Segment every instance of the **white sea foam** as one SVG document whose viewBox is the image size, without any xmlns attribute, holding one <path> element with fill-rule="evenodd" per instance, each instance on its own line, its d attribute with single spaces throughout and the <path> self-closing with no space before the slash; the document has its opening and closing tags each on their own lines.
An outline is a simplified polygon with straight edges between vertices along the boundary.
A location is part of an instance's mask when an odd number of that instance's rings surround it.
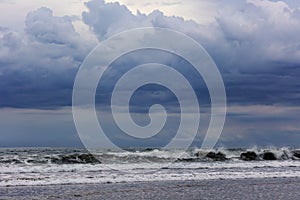
<svg viewBox="0 0 300 200">
<path fill-rule="evenodd" d="M 62 159 L 61 155 L 67 155 L 82 154 L 82 151 L 62 150 L 34 150 L 30 151 L 26 150 L 22 151 L 18 150 L 2 151 L 0 155 L 0 186 L 33 185 L 72 184 L 119 182 L 146 181 L 177 180 L 195 180 L 218 179 L 255 178 L 280 177 L 300 177 L 300 160 L 295 160 L 289 149 L 274 149 L 273 152 L 279 160 L 271 161 L 263 160 L 249 161 L 245 161 L 238 159 L 240 153 L 248 150 L 234 150 L 218 149 L 230 159 L 223 161 L 214 161 L 202 159 L 208 152 L 207 150 L 194 149 L 184 154 L 184 158 L 192 158 L 192 162 L 186 161 L 169 162 L 168 158 L 174 159 L 183 152 L 179 150 L 157 150 L 145 151 L 123 152 L 99 152 L 98 155 L 107 158 L 111 162 L 93 163 L 73 163 L 69 161 L 65 164 L 62 162 L 51 162 L 51 158 Z M 251 149 L 259 154 L 266 150 Z M 159 158 L 151 161 L 143 158 L 148 158 L 150 157 Z M 198 158 L 195 154 L 199 152 L 200 160 L 193 161 Z M 127 162 L 112 162 L 122 160 Z M 286 157 L 282 157 L 283 153 Z M 19 162 L 13 161 L 18 160 Z"/>
</svg>

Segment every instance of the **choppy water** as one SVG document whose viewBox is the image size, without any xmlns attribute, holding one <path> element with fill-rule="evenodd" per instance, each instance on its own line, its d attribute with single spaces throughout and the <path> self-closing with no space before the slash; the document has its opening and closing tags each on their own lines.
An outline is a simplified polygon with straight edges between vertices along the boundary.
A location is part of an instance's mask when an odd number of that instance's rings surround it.
<svg viewBox="0 0 300 200">
<path fill-rule="evenodd" d="M 207 150 L 195 149 L 191 149 L 186 152 L 179 149 L 175 150 L 143 149 L 131 149 L 128 151 L 98 150 L 94 152 L 93 156 L 83 149 L 62 149 L 40 148 L 19 148 L 17 149 L 0 149 L 0 186 L 35 185 L 46 185 L 61 184 L 126 182 L 141 181 L 196 180 L 219 179 L 254 178 L 277 177 L 300 177 L 300 151 L 288 148 L 272 149 L 219 149 L 212 152 Z M 240 154 L 251 151 L 253 155 L 258 155 L 251 161 L 246 161 L 244 156 L 243 160 Z"/>
</svg>

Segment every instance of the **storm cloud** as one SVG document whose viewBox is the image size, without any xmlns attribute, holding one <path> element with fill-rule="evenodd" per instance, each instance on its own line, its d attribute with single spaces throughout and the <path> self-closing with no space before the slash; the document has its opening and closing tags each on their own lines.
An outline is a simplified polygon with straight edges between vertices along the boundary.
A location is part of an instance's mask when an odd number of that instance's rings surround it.
<svg viewBox="0 0 300 200">
<path fill-rule="evenodd" d="M 229 103 L 240 104 L 276 104 L 299 105 L 299 82 L 300 48 L 299 36 L 300 28 L 300 10 L 295 6 L 279 1 L 264 1 L 256 0 L 242 1 L 231 6 L 226 6 L 227 9 L 221 10 L 214 23 L 207 25 L 202 25 L 190 20 L 186 20 L 182 17 L 166 16 L 158 9 L 147 15 L 139 12 L 134 14 L 125 6 L 118 3 L 106 3 L 101 0 L 93 0 L 86 3 L 87 11 L 82 12 L 82 20 L 98 38 L 99 42 L 118 32 L 139 27 L 160 27 L 174 29 L 187 34 L 204 46 L 215 61 L 222 74 L 228 94 Z M 0 41 L 0 71 L 1 77 L 0 82 L 2 98 L 0 100 L 0 107 L 57 107 L 71 105 L 71 95 L 73 83 L 77 70 L 84 58 L 95 45 L 75 31 L 71 16 L 54 16 L 52 11 L 45 7 L 28 13 L 25 22 L 25 29 L 22 33 L 2 27 Z"/>
<path fill-rule="evenodd" d="M 43 7 L 28 14 L 25 22 L 26 26 L 24 32 L 17 32 L 5 28 L 1 28 L 0 47 L 0 91 L 1 95 L 0 104 L 1 107 L 36 108 L 57 108 L 63 106 L 70 105 L 73 82 L 79 65 L 93 46 L 82 38 L 75 31 L 70 17 L 55 17 L 50 9 Z"/>
<path fill-rule="evenodd" d="M 159 27 L 173 29 L 184 33 L 200 43 L 207 51 L 216 63 L 224 80 L 228 102 L 228 119 L 224 137 L 219 143 L 226 145 L 241 144 L 257 143 L 258 138 L 267 138 L 274 137 L 273 142 L 280 145 L 281 132 L 287 131 L 288 138 L 283 142 L 286 144 L 299 138 L 299 128 L 296 124 L 299 115 L 300 91 L 300 84 L 299 80 L 300 72 L 300 4 L 294 1 L 255 0 L 225 1 L 227 2 L 211 1 L 215 6 L 216 16 L 212 22 L 204 24 L 176 16 L 168 16 L 158 9 L 146 15 L 138 10 L 135 14 L 125 6 L 118 3 L 108 3 L 101 0 L 92 0 L 85 3 L 86 11 L 80 11 L 79 16 L 57 16 L 50 8 L 42 7 L 28 13 L 24 22 L 24 29 L 20 30 L 0 26 L 0 108 L 5 109 L 15 108 L 45 110 L 55 110 L 64 109 L 72 105 L 72 92 L 74 80 L 79 67 L 91 50 L 98 44 L 78 32 L 74 25 L 80 19 L 92 35 L 100 42 L 115 34 L 134 28 L 149 27 Z M 152 53 L 141 51 L 137 53 L 138 59 L 133 55 L 123 62 L 115 62 L 115 69 L 107 72 L 107 78 L 103 81 L 108 84 L 113 81 L 112 76 L 119 77 L 123 71 L 118 69 L 125 65 L 134 65 L 140 62 L 147 62 L 147 55 L 155 55 L 167 65 L 182 67 L 182 72 L 189 76 L 191 71 L 184 71 L 188 65 L 173 55 Z M 156 87 L 144 87 L 144 93 L 136 93 L 132 109 L 138 113 L 145 113 L 152 101 L 149 97 L 146 101 L 141 97 L 145 94 L 150 97 L 157 91 L 163 98 L 158 99 L 171 106 L 176 105 L 176 99 L 165 90 L 158 91 Z M 190 76 L 190 81 L 196 84 L 195 89 L 199 99 L 205 106 L 209 107 L 209 96 L 204 83 L 196 81 L 195 77 Z M 282 113 L 273 114 L 280 115 L 279 119 L 273 116 L 263 116 L 259 112 L 260 108 L 267 108 L 266 113 L 279 109 L 284 109 Z M 98 98 L 97 104 L 104 105 L 110 103 L 104 98 Z M 255 119 L 262 119 L 261 123 L 254 122 Z M 73 127 L 67 130 L 75 131 Z M 265 135 L 259 132 L 265 130 Z M 185 3 L 177 1 L 179 5 Z M 120 45 L 127 45 L 121 41 Z M 181 41 L 176 41 L 179 46 Z M 1 117 L 5 120 L 5 115 Z"/>
</svg>

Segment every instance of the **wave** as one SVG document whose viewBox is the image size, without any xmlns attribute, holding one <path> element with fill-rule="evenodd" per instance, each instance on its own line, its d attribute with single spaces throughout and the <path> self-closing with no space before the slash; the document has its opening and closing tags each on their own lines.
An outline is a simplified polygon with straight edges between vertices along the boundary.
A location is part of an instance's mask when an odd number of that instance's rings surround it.
<svg viewBox="0 0 300 200">
<path fill-rule="evenodd" d="M 218 179 L 253 178 L 286 177 L 300 177 L 300 150 L 289 148 L 275 148 L 261 149 L 257 148 L 247 149 L 231 149 L 221 148 L 213 150 L 208 150 L 192 148 L 187 151 L 176 149 L 171 150 L 157 149 L 132 149 L 128 151 L 104 150 L 95 151 L 92 155 L 88 151 L 80 149 L 0 149 L 0 186 L 39 185 L 66 184 L 97 183 L 107 183 L 141 181 L 178 180 L 195 180 Z"/>
<path fill-rule="evenodd" d="M 247 162 L 251 161 L 280 160 L 300 160 L 300 150 L 288 148 L 277 148 L 261 149 L 257 148 L 247 149 L 227 149 L 223 148 L 212 150 L 199 149 L 195 148 L 185 151 L 178 149 L 169 150 L 144 148 L 136 150 L 132 149 L 129 151 L 118 151 L 106 150 L 96 151 L 95 153 L 91 154 L 85 150 L 75 149 L 6 149 L 0 149 L 0 164 L 24 164 L 28 165 L 39 164 L 90 164 L 113 163 L 138 163 L 142 162 L 147 163 L 154 162 L 158 163 L 163 162 L 216 162 L 214 161 L 222 162 L 239 160 Z"/>
</svg>

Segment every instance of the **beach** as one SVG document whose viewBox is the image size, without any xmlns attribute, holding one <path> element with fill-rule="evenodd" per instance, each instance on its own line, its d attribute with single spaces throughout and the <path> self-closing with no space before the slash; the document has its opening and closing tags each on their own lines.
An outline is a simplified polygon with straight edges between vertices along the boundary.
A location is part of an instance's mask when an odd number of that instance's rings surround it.
<svg viewBox="0 0 300 200">
<path fill-rule="evenodd" d="M 38 186 L 22 186 L 0 187 L 0 199 L 40 199 L 38 200 L 45 199 L 188 199 L 207 200 L 212 199 L 216 200 L 220 199 L 224 200 L 241 199 L 245 200 L 260 199 L 294 200 L 299 199 L 300 193 L 300 178 L 257 178 L 253 179 L 239 179 L 186 181 L 158 181 L 142 182 L 120 183 L 85 184 L 58 185 Z"/>
</svg>

